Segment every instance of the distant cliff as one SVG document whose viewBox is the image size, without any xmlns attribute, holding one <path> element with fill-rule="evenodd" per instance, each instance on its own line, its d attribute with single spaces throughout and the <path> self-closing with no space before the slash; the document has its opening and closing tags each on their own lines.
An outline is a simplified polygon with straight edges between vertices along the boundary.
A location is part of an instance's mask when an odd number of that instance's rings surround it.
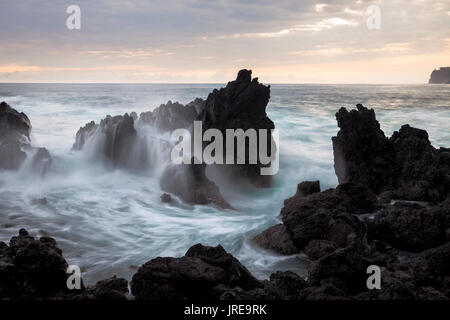
<svg viewBox="0 0 450 320">
<path fill-rule="evenodd" d="M 433 84 L 440 84 L 444 83 L 446 84 L 450 84 L 450 67 L 442 67 L 438 70 L 437 71 L 436 69 L 432 72 L 428 83 Z"/>
</svg>

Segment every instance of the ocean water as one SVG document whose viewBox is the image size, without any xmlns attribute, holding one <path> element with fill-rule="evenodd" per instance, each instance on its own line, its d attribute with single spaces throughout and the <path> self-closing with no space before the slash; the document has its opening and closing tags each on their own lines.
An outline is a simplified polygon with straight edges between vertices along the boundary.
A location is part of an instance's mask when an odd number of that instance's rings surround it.
<svg viewBox="0 0 450 320">
<path fill-rule="evenodd" d="M 337 180 L 334 173 L 331 138 L 338 130 L 334 116 L 339 107 L 353 108 L 358 102 L 374 109 L 384 131 L 388 135 L 406 123 L 427 130 L 434 146 L 450 146 L 450 85 L 272 85 L 270 102 L 267 111 L 280 133 L 280 168 L 271 189 L 238 189 L 220 186 L 224 196 L 237 211 L 223 211 L 207 206 L 172 206 L 160 202 L 159 170 L 137 173 L 124 170 L 110 170 L 71 149 L 78 128 L 91 120 L 99 121 L 107 115 L 115 115 L 134 111 L 138 113 L 151 110 L 169 100 L 187 103 L 197 97 L 206 98 L 211 90 L 224 84 L 197 84 L 0 84 L 0 101 L 5 101 L 18 110 L 26 113 L 32 122 L 32 145 L 48 148 L 54 159 L 55 171 L 43 179 L 24 169 L 17 172 L 0 172 L 0 241 L 8 242 L 10 237 L 17 234 L 19 228 L 26 228 L 35 236 L 49 235 L 55 238 L 69 263 L 79 265 L 82 269 L 84 281 L 89 284 L 113 275 L 130 279 L 139 265 L 158 256 L 183 256 L 189 247 L 197 243 L 214 246 L 220 244 L 237 258 L 258 278 L 266 278 L 275 270 L 291 270 L 303 276 L 307 274 L 307 261 L 302 254 L 283 257 L 256 247 L 249 241 L 254 235 L 279 222 L 277 217 L 285 199 L 294 194 L 298 183 L 305 180 L 320 180 L 323 189 L 337 186 Z"/>
</svg>

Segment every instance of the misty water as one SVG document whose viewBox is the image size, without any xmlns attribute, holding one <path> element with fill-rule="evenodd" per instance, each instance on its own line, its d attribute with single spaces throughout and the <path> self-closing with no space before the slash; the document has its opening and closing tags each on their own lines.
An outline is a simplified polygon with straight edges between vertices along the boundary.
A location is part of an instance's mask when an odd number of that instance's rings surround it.
<svg viewBox="0 0 450 320">
<path fill-rule="evenodd" d="M 307 261 L 302 254 L 285 257 L 255 247 L 250 240 L 254 235 L 279 222 L 277 217 L 285 199 L 294 194 L 298 183 L 305 180 L 320 180 L 323 189 L 337 186 L 337 179 L 334 173 L 331 138 L 338 130 L 334 115 L 340 107 L 354 108 L 357 102 L 374 109 L 385 133 L 389 136 L 404 123 L 427 130 L 434 147 L 450 146 L 450 85 L 272 85 L 271 98 L 267 111 L 280 133 L 280 169 L 274 180 L 273 187 L 268 189 L 243 189 L 221 184 L 222 195 L 237 211 L 223 211 L 207 206 L 174 206 L 160 202 L 159 171 L 158 165 L 139 172 L 106 168 L 83 153 L 71 150 L 77 130 L 91 120 L 98 121 L 108 115 L 148 111 L 169 100 L 187 103 L 197 97 L 205 98 L 212 89 L 224 85 L 90 84 L 0 84 L 0 101 L 6 101 L 14 108 L 27 114 L 32 123 L 32 145 L 45 147 L 51 152 L 55 166 L 54 172 L 44 178 L 34 174 L 25 165 L 19 172 L 0 172 L 0 241 L 6 242 L 22 228 L 26 228 L 34 236 L 50 235 L 56 239 L 69 263 L 79 265 L 86 283 L 91 284 L 100 279 L 115 275 L 129 279 L 141 264 L 158 256 L 183 256 L 189 247 L 197 243 L 214 246 L 220 244 L 242 262 L 257 278 L 266 278 L 276 270 L 290 270 L 306 276 Z"/>
</svg>

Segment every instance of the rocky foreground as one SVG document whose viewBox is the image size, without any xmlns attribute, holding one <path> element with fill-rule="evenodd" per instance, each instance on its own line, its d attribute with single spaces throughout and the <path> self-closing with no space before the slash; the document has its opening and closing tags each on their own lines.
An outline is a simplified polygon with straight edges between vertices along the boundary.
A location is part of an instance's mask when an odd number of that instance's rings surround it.
<svg viewBox="0 0 450 320">
<path fill-rule="evenodd" d="M 340 131 L 333 139 L 335 168 L 340 184 L 335 189 L 321 190 L 319 181 L 301 182 L 294 196 L 286 200 L 280 214 L 281 224 L 271 227 L 254 238 L 256 244 L 280 254 L 294 254 L 302 252 L 310 259 L 308 278 L 304 279 L 291 272 L 274 272 L 268 280 L 258 280 L 236 259 L 221 247 L 207 247 L 200 244 L 193 245 L 182 258 L 159 257 L 149 261 L 141 266 L 130 282 L 115 277 L 100 281 L 94 286 L 71 290 L 67 289 L 67 263 L 53 238 L 45 237 L 35 239 L 22 229 L 18 236 L 12 237 L 9 245 L 0 242 L 0 299 L 78 299 L 245 300 L 280 299 L 286 300 L 351 299 L 450 299 L 450 149 L 443 148 L 437 149 L 430 144 L 426 131 L 404 125 L 388 139 L 382 132 L 373 112 L 359 104 L 356 110 L 348 111 L 343 108 L 336 114 Z M 367 268 L 372 264 L 381 268 L 381 288 L 369 290 L 366 283 L 368 277 Z"/>
</svg>

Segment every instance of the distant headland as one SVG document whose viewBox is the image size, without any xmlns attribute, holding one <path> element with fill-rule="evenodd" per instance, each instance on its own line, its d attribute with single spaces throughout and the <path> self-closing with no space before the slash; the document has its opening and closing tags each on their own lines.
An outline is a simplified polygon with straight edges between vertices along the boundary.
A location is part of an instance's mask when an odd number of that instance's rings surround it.
<svg viewBox="0 0 450 320">
<path fill-rule="evenodd" d="M 432 72 L 428 83 L 431 84 L 450 84 L 450 67 L 440 67 L 439 70 L 433 70 Z"/>
</svg>

